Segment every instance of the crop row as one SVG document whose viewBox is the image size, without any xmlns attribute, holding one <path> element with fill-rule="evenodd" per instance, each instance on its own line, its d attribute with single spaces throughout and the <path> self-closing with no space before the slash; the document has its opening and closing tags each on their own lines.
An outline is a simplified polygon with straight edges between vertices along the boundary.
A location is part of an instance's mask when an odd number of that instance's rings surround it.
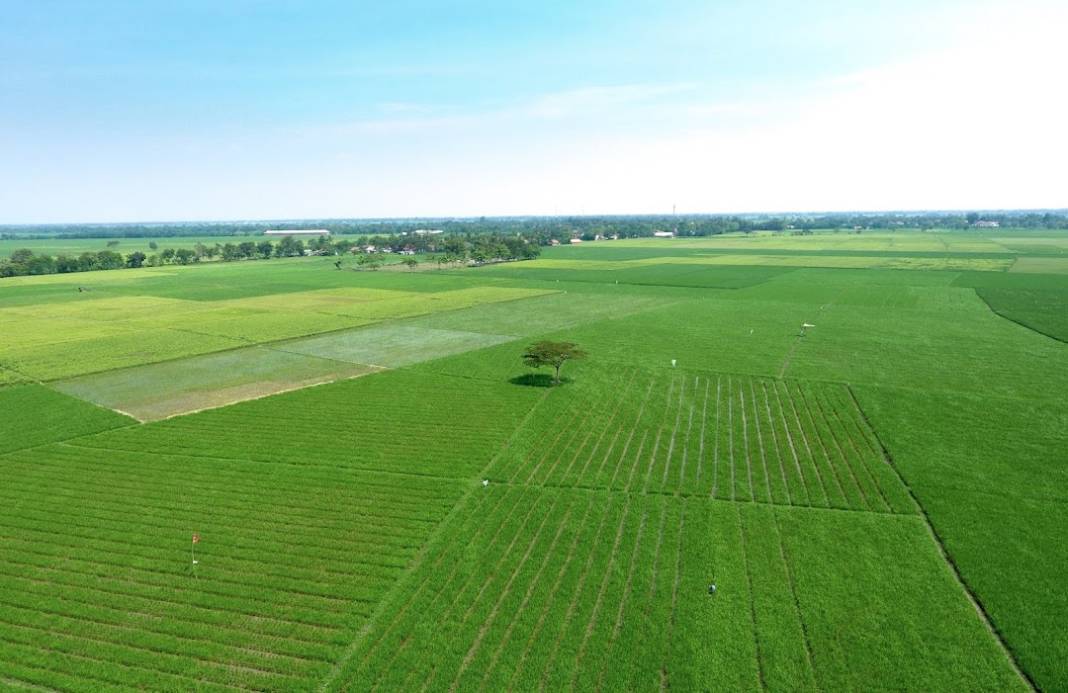
<svg viewBox="0 0 1068 693">
<path fill-rule="evenodd" d="M 308 468 L 212 458 L 116 451 L 72 445 L 52 445 L 0 456 L 5 483 L 0 488 L 0 680 L 57 688 L 242 689 L 295 689 L 321 678 L 426 540 L 430 531 L 460 497 L 461 485 L 447 480 L 316 467 Z"/>
<path fill-rule="evenodd" d="M 860 688 L 876 680 L 885 689 L 939 690 L 962 676 L 973 689 L 1012 686 L 1011 669 L 995 650 L 970 605 L 946 573 L 921 521 L 914 516 L 879 513 L 834 513 L 765 504 L 720 502 L 704 497 L 490 483 L 476 492 L 447 523 L 416 569 L 399 583 L 322 683 L 330 690 L 481 691 L 510 690 L 836 690 Z M 886 571 L 887 563 L 904 560 L 913 569 Z M 943 647 L 929 647 L 941 632 Z"/>
<path fill-rule="evenodd" d="M 117 450 L 169 453 L 179 450 L 185 455 L 226 458 L 298 465 L 369 469 L 447 477 L 471 477 L 480 470 L 509 436 L 540 393 L 505 382 L 489 384 L 468 379 L 395 370 L 369 378 L 340 382 L 244 403 L 79 440 L 78 445 Z"/>
<path fill-rule="evenodd" d="M 456 523 L 448 539 L 397 594 L 382 620 L 374 625 L 332 685 L 349 690 L 593 690 L 758 687 L 762 670 L 785 658 L 802 666 L 803 683 L 813 679 L 799 617 L 769 510 L 751 522 L 763 524 L 752 531 L 736 506 L 713 504 L 704 499 L 491 485 Z M 760 653 L 756 631 L 775 636 L 783 652 Z M 745 538 L 754 531 L 772 539 L 745 549 Z M 708 595 L 709 581 L 722 581 L 725 594 Z M 768 606 L 754 617 L 749 604 L 751 597 Z"/>
<path fill-rule="evenodd" d="M 911 513 L 915 509 L 844 386 L 730 376 L 680 374 L 661 379 L 640 374 L 604 393 L 576 393 L 558 420 L 546 423 L 541 444 L 522 459 L 504 461 L 495 467 L 494 474 L 513 483 L 599 488 L 656 493 L 675 493 L 763 503 Z"/>
</svg>

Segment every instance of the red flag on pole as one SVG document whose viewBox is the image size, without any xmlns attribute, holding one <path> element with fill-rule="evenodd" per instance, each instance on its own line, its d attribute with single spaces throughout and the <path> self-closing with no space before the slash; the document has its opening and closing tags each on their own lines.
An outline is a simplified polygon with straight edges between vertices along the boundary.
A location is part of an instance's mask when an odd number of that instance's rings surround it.
<svg viewBox="0 0 1068 693">
<path fill-rule="evenodd" d="M 195 544 L 199 543 L 200 539 L 200 537 L 199 533 L 193 533 L 192 538 L 192 543 Z"/>
</svg>

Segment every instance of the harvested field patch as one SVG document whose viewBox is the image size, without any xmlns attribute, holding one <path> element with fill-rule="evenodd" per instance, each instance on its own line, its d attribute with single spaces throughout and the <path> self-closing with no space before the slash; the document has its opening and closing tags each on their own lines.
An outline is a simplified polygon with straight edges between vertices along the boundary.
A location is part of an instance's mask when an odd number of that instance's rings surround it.
<svg viewBox="0 0 1068 693">
<path fill-rule="evenodd" d="M 250 347 L 230 351 L 57 381 L 54 385 L 58 390 L 93 403 L 126 413 L 143 421 L 159 419 L 331 381 L 374 372 L 371 367 L 273 350 L 263 347 Z"/>
<path fill-rule="evenodd" d="M 275 347 L 288 352 L 354 363 L 391 367 L 402 366 L 493 345 L 512 340 L 511 336 L 452 330 L 443 330 L 402 324 L 378 326 L 291 341 Z"/>
</svg>

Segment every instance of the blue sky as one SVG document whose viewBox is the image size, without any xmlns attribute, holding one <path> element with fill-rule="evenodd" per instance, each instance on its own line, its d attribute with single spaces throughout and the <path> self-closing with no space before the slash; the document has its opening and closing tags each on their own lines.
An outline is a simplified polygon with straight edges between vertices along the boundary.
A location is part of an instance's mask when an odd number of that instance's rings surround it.
<svg viewBox="0 0 1068 693">
<path fill-rule="evenodd" d="M 9 2 L 0 30 L 0 223 L 255 218 L 615 213 L 680 211 L 702 212 L 919 208 L 1068 206 L 1053 163 L 1068 157 L 1062 129 L 1068 109 L 1059 83 L 1067 63 L 1057 37 L 1068 15 L 1056 2 L 783 2 L 280 2 Z"/>
</svg>

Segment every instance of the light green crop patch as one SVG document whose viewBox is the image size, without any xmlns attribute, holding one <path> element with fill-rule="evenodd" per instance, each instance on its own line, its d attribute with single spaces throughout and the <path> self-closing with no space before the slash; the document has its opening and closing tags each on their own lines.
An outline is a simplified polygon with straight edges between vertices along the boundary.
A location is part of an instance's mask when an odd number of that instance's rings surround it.
<svg viewBox="0 0 1068 693">
<path fill-rule="evenodd" d="M 30 377 L 49 380 L 155 362 L 196 354 L 213 352 L 243 346 L 243 342 L 228 338 L 162 329 L 146 329 L 137 331 L 124 331 L 92 338 L 16 347 L 0 351 L 0 362 Z"/>
<path fill-rule="evenodd" d="M 215 302 L 215 305 L 245 309 L 253 309 L 269 311 L 316 311 L 330 313 L 335 313 L 352 305 L 382 300 L 418 296 L 414 292 L 380 289 L 354 287 L 350 288 L 316 290 L 249 297 Z"/>
<path fill-rule="evenodd" d="M 1068 274 L 1068 257 L 1020 257 L 1011 268 L 1011 272 L 1032 273 L 1059 274 Z"/>
<path fill-rule="evenodd" d="M 263 346 L 236 350 L 68 379 L 55 383 L 56 389 L 71 395 L 133 416 L 143 421 L 159 419 L 349 377 L 365 374 L 376 369 L 361 365 L 272 350 Z"/>
<path fill-rule="evenodd" d="M 613 247 L 650 248 L 662 247 L 666 250 L 688 249 L 714 251 L 718 249 L 775 250 L 828 250 L 871 251 L 977 253 L 1005 252 L 1006 248 L 993 240 L 960 233 L 938 232 L 925 233 L 915 232 L 873 232 L 853 233 L 844 231 L 838 232 L 817 232 L 810 235 L 794 235 L 762 233 L 749 235 L 729 234 L 707 237 L 686 237 L 662 239 L 628 239 L 606 242 Z"/>
<path fill-rule="evenodd" d="M 290 352 L 354 363 L 391 367 L 403 366 L 489 346 L 512 340 L 512 336 L 454 330 L 434 329 L 409 325 L 381 325 L 362 329 L 312 337 L 292 341 L 276 347 Z"/>
</svg>

